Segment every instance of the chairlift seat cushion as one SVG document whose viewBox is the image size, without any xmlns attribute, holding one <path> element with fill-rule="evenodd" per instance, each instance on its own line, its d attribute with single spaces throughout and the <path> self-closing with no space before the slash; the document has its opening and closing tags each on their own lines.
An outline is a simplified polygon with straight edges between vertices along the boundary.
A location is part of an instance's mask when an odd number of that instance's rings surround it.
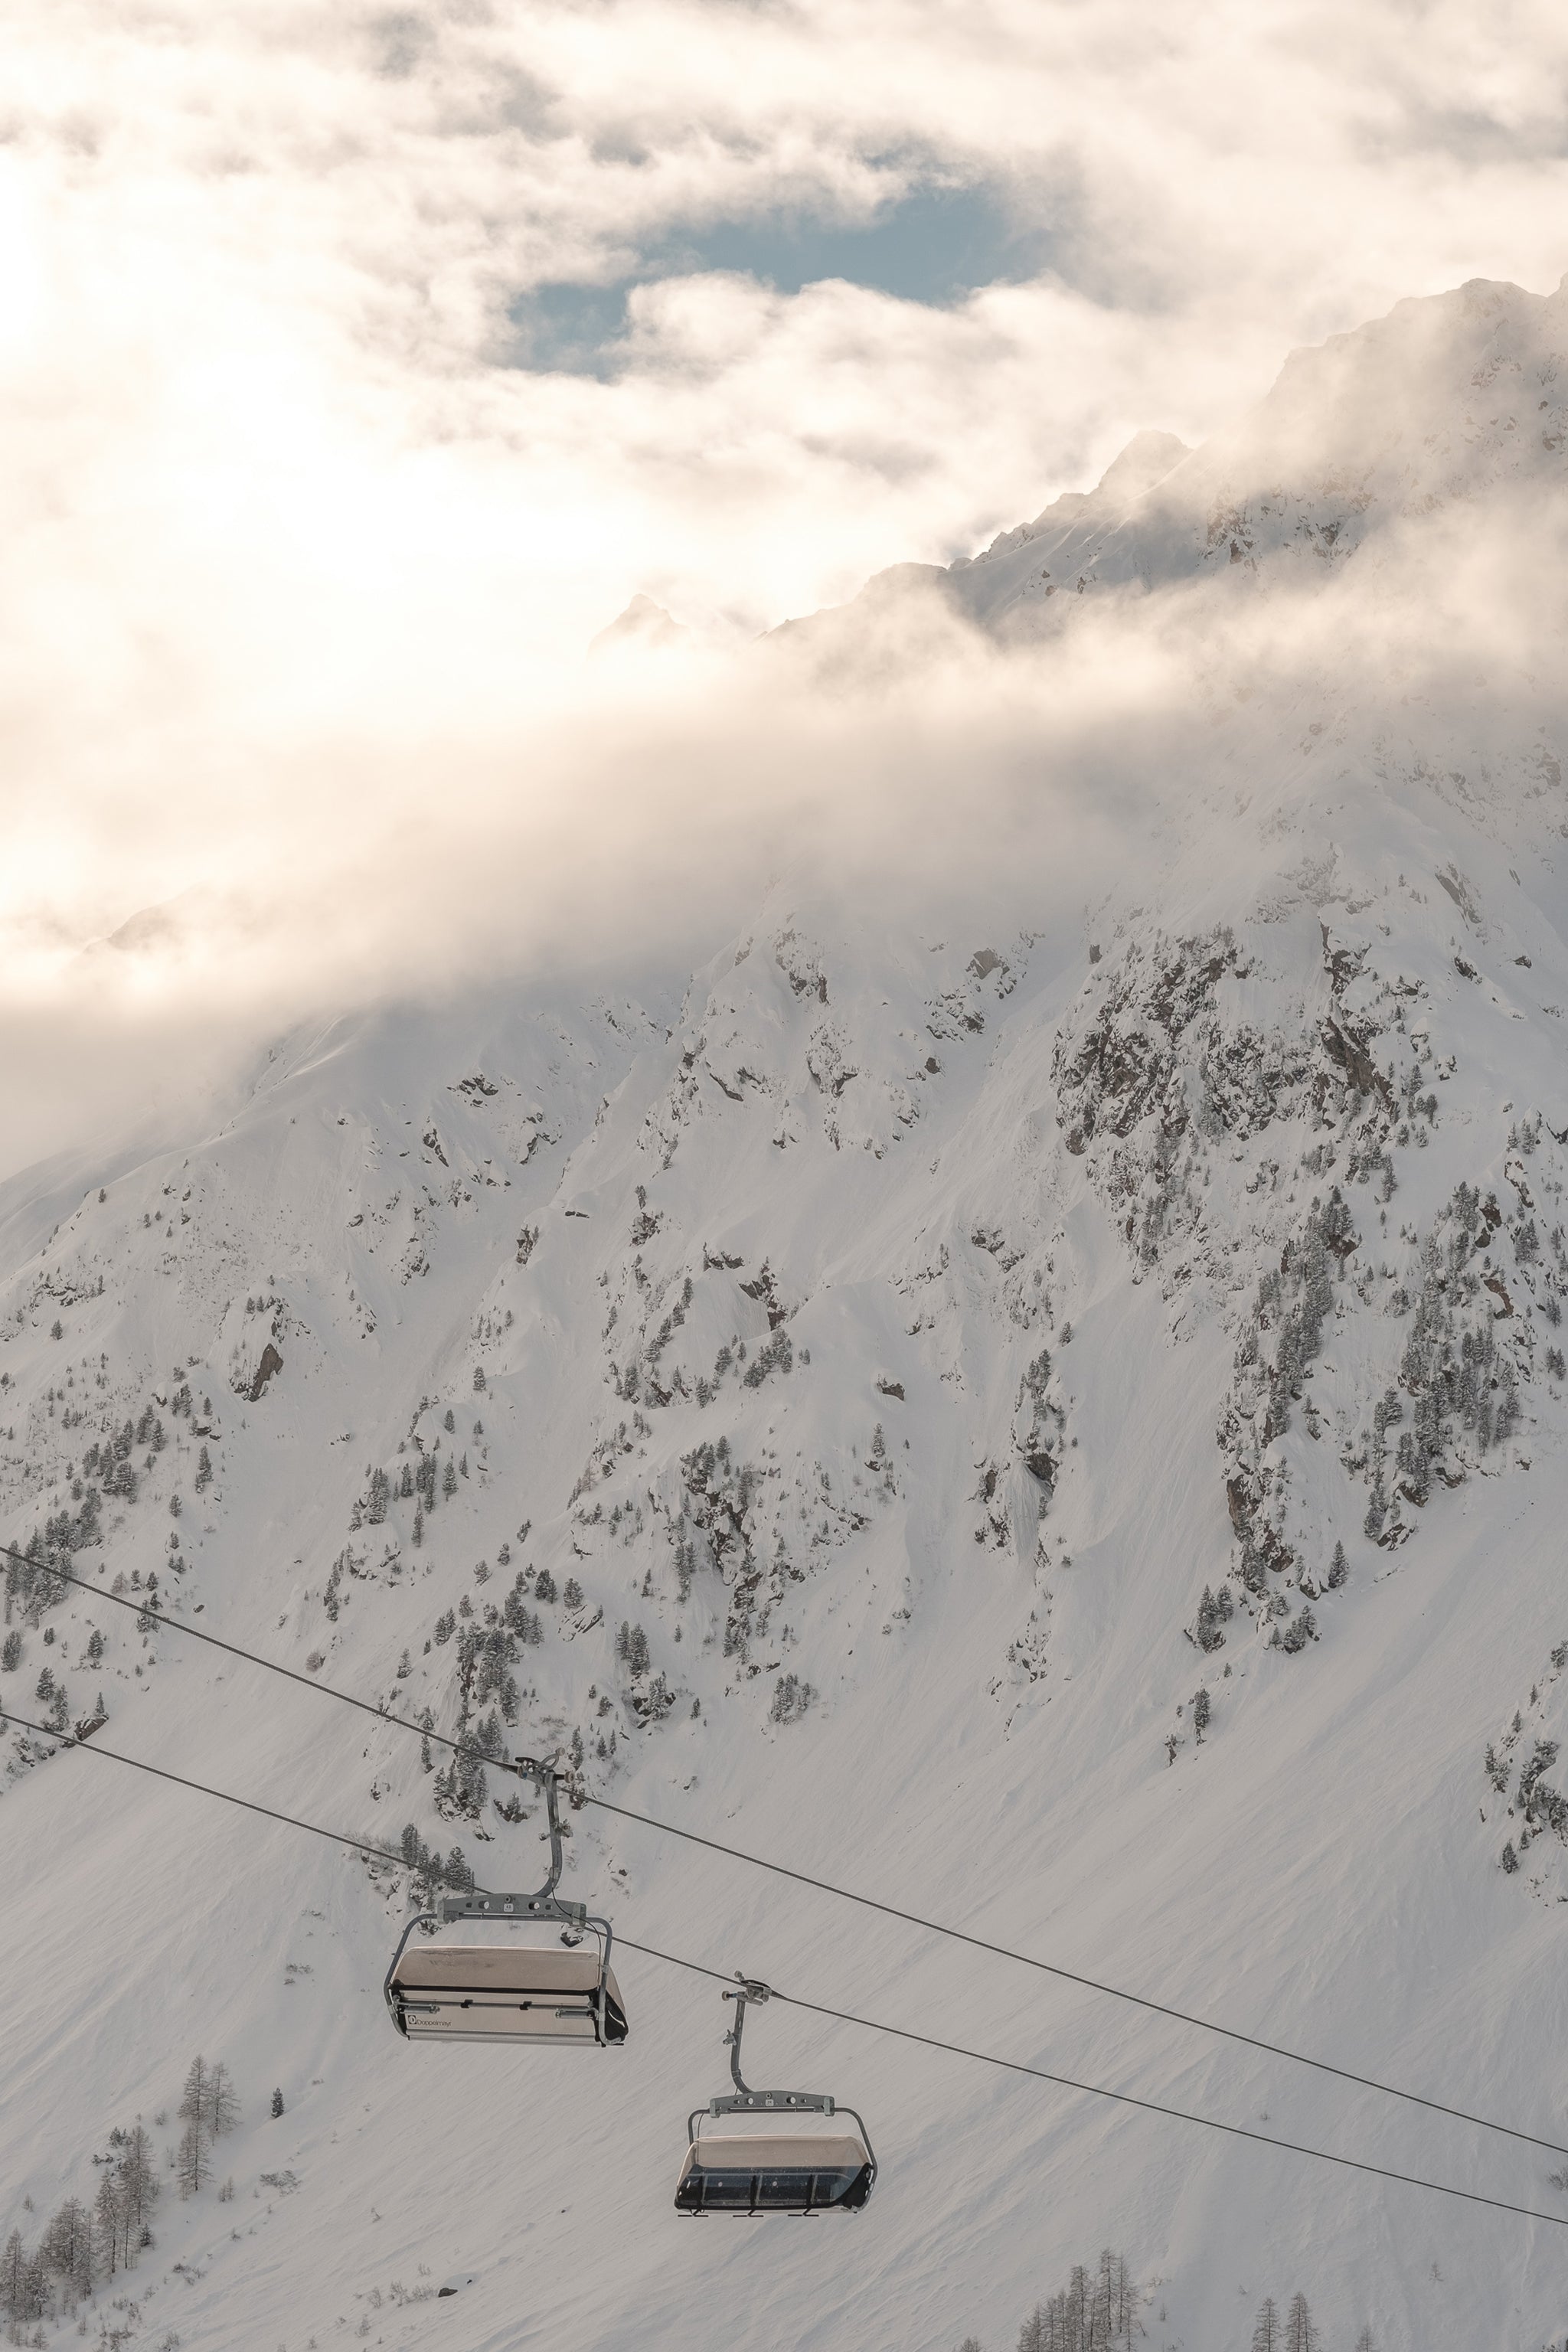
<svg viewBox="0 0 1568 2352">
<path fill-rule="evenodd" d="M 388 1988 L 408 2038 L 592 2043 L 598 2039 L 594 2004 L 600 1979 L 600 1958 L 596 1948 L 560 1948 L 502 1944 L 460 1946 L 437 1942 L 404 1949 Z M 626 2038 L 626 2012 L 613 1969 L 605 1976 L 605 2041 L 618 2043 Z"/>
<path fill-rule="evenodd" d="M 869 2195 L 874 2176 L 868 2151 L 859 2138 L 850 2133 L 806 2137 L 716 2135 L 698 2139 L 689 2149 L 676 2193 L 677 2209 L 687 2212 L 792 2213 L 859 2210 Z"/>
</svg>

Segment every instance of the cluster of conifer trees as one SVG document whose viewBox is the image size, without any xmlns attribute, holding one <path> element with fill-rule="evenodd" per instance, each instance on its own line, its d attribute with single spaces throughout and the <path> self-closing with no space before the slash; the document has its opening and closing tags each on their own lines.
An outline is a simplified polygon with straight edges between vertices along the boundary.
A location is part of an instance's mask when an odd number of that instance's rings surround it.
<svg viewBox="0 0 1568 2352">
<path fill-rule="evenodd" d="M 151 2221 L 163 2187 L 151 2137 L 140 2118 L 128 2128 L 110 2131 L 107 2154 L 92 2158 L 101 2176 L 90 2202 L 73 2195 L 67 2198 L 29 2248 L 19 2229 L 13 2228 L 0 2253 L 0 2306 L 13 2344 L 22 2342 L 22 2328 L 70 2315 L 79 2302 L 137 2265 L 141 2253 L 154 2244 Z M 226 2066 L 196 2056 L 187 2072 L 177 2113 L 184 2129 L 165 2158 L 183 2198 L 194 2194 L 212 2179 L 214 2143 L 234 2129 L 240 2119 L 240 2105 Z M 281 2097 L 275 2095 L 274 2113 L 281 2112 Z"/>
<path fill-rule="evenodd" d="M 1024 2320 L 1017 2339 L 1017 2352 L 1128 2352 L 1146 2333 L 1142 2314 L 1146 2298 L 1133 2280 L 1124 2256 L 1106 2249 L 1092 2268 L 1075 2264 L 1066 2284 L 1047 2302 L 1037 2304 Z M 1251 2352 L 1325 2352 L 1323 2339 L 1303 2293 L 1295 2293 L 1282 2315 L 1273 2297 L 1265 2297 L 1251 2336 Z M 1353 2352 L 1378 2352 L 1370 2326 L 1362 2327 Z M 956 2352 L 983 2352 L 978 2339 L 969 2335 Z"/>
<path fill-rule="evenodd" d="M 1294 2293 L 1282 2318 L 1272 2297 L 1266 2297 L 1259 2312 L 1251 2340 L 1252 2352 L 1323 2352 L 1323 2339 L 1303 2294 Z M 1377 2352 L 1370 2326 L 1363 2327 L 1356 2339 L 1354 2352 Z"/>
<path fill-rule="evenodd" d="M 1108 2249 L 1102 2252 L 1093 2272 L 1075 2264 L 1066 2284 L 1046 2303 L 1037 2305 L 1024 2321 L 1018 2338 L 1018 2352 L 1129 2352 L 1141 2330 L 1139 2319 L 1141 2298 L 1123 2256 Z"/>
</svg>

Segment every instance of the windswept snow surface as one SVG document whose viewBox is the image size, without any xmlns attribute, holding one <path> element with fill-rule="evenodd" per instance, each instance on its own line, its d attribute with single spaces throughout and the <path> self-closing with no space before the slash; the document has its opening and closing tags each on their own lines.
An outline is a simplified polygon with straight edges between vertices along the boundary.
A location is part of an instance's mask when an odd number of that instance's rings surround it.
<svg viewBox="0 0 1568 2352">
<path fill-rule="evenodd" d="M 892 923 L 791 883 L 676 981 L 512 990 L 300 1027 L 213 1121 L 0 1195 L 0 1533 L 224 1636 L 442 1728 L 578 1754 L 580 1789 L 1555 2142 L 1563 2129 L 1565 1822 L 1550 1742 L 1568 1740 L 1563 1338 L 1568 927 L 1558 685 L 1491 649 L 1475 673 L 1348 688 L 1331 667 L 1259 697 L 1214 677 L 1204 763 L 1155 781 L 1154 814 L 1096 905 L 1043 869 L 1034 925 Z M 32 2243 L 64 2196 L 93 2196 L 110 2128 L 143 2117 L 163 2159 L 191 2056 L 226 2061 L 246 2105 L 206 2189 L 182 2201 L 171 2173 L 139 2266 L 100 2289 L 93 2313 L 149 2347 L 723 2347 L 1007 2345 L 1026 2310 L 1107 2243 L 1126 2252 L 1160 2352 L 1245 2347 L 1261 2299 L 1303 2290 L 1334 2352 L 1369 2323 L 1384 2352 L 1543 2346 L 1562 2334 L 1568 2231 L 1174 2122 L 773 2004 L 748 2021 L 751 2079 L 832 2091 L 867 2116 L 883 2173 L 859 2220 L 691 2223 L 671 2210 L 688 2109 L 727 2086 L 719 1986 L 623 1948 L 630 2042 L 605 2054 L 408 2047 L 392 2033 L 379 1986 L 406 1909 L 403 1875 L 100 1759 L 94 1743 L 390 1846 L 408 1823 L 494 1888 L 538 1883 L 541 1817 L 502 1820 L 507 1776 L 459 1789 L 416 1739 L 32 1574 L 11 1584 L 5 1706 L 100 1729 L 76 1752 L 6 1738 L 3 2226 Z M 567 1880 L 636 1944 L 1001 2057 L 1568 2219 L 1552 2157 L 854 1909 L 588 1807 L 572 1811 Z M 1279 403 L 1363 485 L 1398 465 L 1348 429 L 1438 354 L 1454 499 L 1488 529 L 1521 478 L 1539 513 L 1559 511 L 1561 302 L 1469 288 L 1292 366 L 1247 446 L 1265 448 Z M 1324 543 L 1321 468 L 1265 519 L 1268 467 L 1243 498 L 1250 542 Z"/>
</svg>

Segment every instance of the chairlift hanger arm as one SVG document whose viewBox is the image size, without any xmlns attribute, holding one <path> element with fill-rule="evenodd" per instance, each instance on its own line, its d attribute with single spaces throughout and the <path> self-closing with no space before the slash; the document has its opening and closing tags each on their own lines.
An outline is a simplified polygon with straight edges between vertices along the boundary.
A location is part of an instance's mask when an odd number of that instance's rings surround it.
<svg viewBox="0 0 1568 2352">
<path fill-rule="evenodd" d="M 834 2115 L 837 2105 L 831 2095 L 791 2091 L 753 2092 L 745 2083 L 741 2069 L 741 2045 L 747 2001 L 759 2005 L 770 1999 L 770 1987 L 759 1980 L 748 1979 L 738 1973 L 739 1990 L 724 1990 L 721 1999 L 736 2002 L 735 2026 L 724 2036 L 731 2052 L 731 2070 L 736 2094 L 710 2099 L 707 2112 L 712 2116 L 748 2112 L 809 2112 Z"/>
<path fill-rule="evenodd" d="M 506 1767 L 519 1776 L 531 1778 L 544 1793 L 551 1852 L 550 1870 L 543 1886 L 532 1895 L 473 1893 L 442 1898 L 441 1916 L 443 1922 L 479 1918 L 537 1918 L 557 1920 L 574 1928 L 589 1924 L 584 1904 L 558 1897 L 555 1892 L 564 1864 L 558 1795 L 560 1770 L 554 1760 L 521 1757 Z"/>
</svg>

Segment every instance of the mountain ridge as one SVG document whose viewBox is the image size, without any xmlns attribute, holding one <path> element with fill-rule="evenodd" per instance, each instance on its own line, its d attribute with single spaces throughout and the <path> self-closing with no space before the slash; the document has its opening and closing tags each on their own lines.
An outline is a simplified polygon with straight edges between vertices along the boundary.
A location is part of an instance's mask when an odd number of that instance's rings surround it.
<svg viewBox="0 0 1568 2352">
<path fill-rule="evenodd" d="M 926 591 L 959 618 L 1012 642 L 1060 625 L 1052 599 L 1129 590 L 1148 593 L 1191 579 L 1215 565 L 1239 565 L 1254 578 L 1292 557 L 1331 569 L 1390 520 L 1493 487 L 1503 474 L 1561 480 L 1565 426 L 1560 377 L 1568 339 L 1568 282 L 1542 298 L 1502 281 L 1474 280 L 1443 297 L 1405 299 L 1383 319 L 1289 353 L 1274 385 L 1239 425 L 1194 449 L 1149 430 L 1133 436 L 1089 493 L 1064 492 L 1032 520 L 998 533 L 984 551 L 945 566 L 898 566 L 876 575 L 848 604 L 783 626 L 791 635 L 840 631 L 912 592 Z M 1521 418 L 1535 426 L 1534 467 L 1522 457 L 1490 473 L 1440 467 L 1458 441 L 1496 457 L 1502 441 L 1525 450 Z M 1492 414 L 1479 429 L 1467 408 L 1455 436 L 1452 406 L 1468 393 L 1489 395 Z M 1441 415 L 1423 414 L 1437 376 Z M 1327 425 L 1332 447 L 1311 446 Z"/>
</svg>

